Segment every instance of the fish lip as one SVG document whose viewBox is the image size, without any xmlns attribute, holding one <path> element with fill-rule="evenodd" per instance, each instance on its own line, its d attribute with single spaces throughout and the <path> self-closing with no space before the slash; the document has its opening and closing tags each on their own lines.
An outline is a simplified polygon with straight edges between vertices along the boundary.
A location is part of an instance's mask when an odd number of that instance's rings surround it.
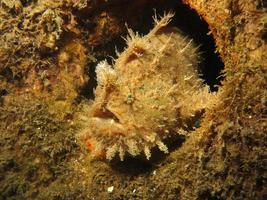
<svg viewBox="0 0 267 200">
<path fill-rule="evenodd" d="M 95 117 L 91 117 L 90 120 L 90 124 L 98 130 L 98 132 L 101 132 L 101 134 L 107 134 L 115 136 L 115 135 L 122 136 L 126 136 L 127 134 L 127 132 L 123 124 L 120 123 L 115 121 L 114 119 L 107 118 Z"/>
</svg>

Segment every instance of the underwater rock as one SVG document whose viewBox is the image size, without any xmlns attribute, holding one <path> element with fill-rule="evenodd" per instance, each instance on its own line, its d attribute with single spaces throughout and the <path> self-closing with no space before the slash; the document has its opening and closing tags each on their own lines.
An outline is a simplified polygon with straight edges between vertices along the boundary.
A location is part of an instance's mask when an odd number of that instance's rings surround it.
<svg viewBox="0 0 267 200">
<path fill-rule="evenodd" d="M 182 35 L 177 29 L 167 26 L 173 15 L 169 13 L 159 20 L 155 16 L 155 27 L 146 36 L 142 37 L 130 30 L 127 40 L 128 47 L 119 56 L 115 61 L 114 66 L 111 66 L 105 61 L 100 62 L 96 68 L 97 79 L 98 85 L 95 92 L 95 99 L 85 120 L 86 127 L 79 135 L 82 141 L 86 143 L 87 147 L 91 150 L 93 155 L 104 155 L 109 161 L 118 153 L 122 161 L 127 153 L 133 156 L 137 156 L 143 152 L 148 160 L 151 156 L 151 149 L 156 146 L 165 153 L 168 153 L 168 147 L 164 143 L 164 139 L 176 135 L 186 134 L 193 127 L 195 122 L 199 120 L 199 115 L 204 109 L 208 107 L 213 100 L 214 95 L 210 93 L 208 88 L 199 77 L 198 71 L 199 57 L 198 49 L 191 40 Z"/>
</svg>

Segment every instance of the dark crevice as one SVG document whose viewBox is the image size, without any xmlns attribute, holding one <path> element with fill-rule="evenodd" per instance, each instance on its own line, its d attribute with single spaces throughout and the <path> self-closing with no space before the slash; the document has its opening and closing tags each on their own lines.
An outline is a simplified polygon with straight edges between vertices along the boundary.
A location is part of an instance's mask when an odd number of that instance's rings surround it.
<svg viewBox="0 0 267 200">
<path fill-rule="evenodd" d="M 8 92 L 6 89 L 0 89 L 0 97 L 5 96 L 9 93 Z"/>
</svg>

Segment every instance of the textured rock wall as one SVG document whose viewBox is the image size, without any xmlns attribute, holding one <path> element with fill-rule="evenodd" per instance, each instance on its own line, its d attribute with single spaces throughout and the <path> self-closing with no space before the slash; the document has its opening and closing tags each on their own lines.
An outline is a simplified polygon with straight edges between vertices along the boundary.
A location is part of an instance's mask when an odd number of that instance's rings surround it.
<svg viewBox="0 0 267 200">
<path fill-rule="evenodd" d="M 180 1 L 156 1 L 138 0 L 130 3 L 126 0 L 94 1 L 61 1 L 1 0 L 0 5 L 0 120 L 0 199 L 7 199 L 266 199 L 266 185 L 266 88 L 267 72 L 266 59 L 266 2 L 261 0 L 183 0 L 192 9 L 185 12 L 196 12 L 208 23 L 210 32 L 215 40 L 217 51 L 220 55 L 224 64 L 223 79 L 217 93 L 218 101 L 214 107 L 207 109 L 202 118 L 200 126 L 186 137 L 173 141 L 168 141 L 170 154 L 166 155 L 156 151 L 149 161 L 139 157 L 135 158 L 127 157 L 123 163 L 115 159 L 110 163 L 102 159 L 92 159 L 90 154 L 77 140 L 77 135 L 84 127 L 81 117 L 90 111 L 91 105 L 89 98 L 93 96 L 96 63 L 110 56 L 114 56 L 114 46 L 123 47 L 120 36 L 126 33 L 125 21 L 132 28 L 146 32 L 152 27 L 153 8 L 161 9 L 184 8 Z"/>
</svg>

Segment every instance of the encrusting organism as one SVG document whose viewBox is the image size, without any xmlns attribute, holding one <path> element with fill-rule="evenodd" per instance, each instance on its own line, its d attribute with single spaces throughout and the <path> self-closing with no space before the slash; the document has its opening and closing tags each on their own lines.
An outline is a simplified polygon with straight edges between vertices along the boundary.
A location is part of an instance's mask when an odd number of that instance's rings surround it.
<svg viewBox="0 0 267 200">
<path fill-rule="evenodd" d="M 210 105 L 214 94 L 210 93 L 208 88 L 199 77 L 198 71 L 199 57 L 198 49 L 193 43 L 193 41 L 185 37 L 175 28 L 167 26 L 174 14 L 169 13 L 160 19 L 154 18 L 155 22 L 155 26 L 147 35 L 143 37 L 129 29 L 129 35 L 126 39 L 128 47 L 121 53 L 115 61 L 114 66 L 109 65 L 106 61 L 102 61 L 97 65 L 96 70 L 98 86 L 95 91 L 95 98 L 85 118 L 85 128 L 80 132 L 79 137 L 87 146 L 91 151 L 93 155 L 103 155 L 109 160 L 113 159 L 117 153 L 122 161 L 126 154 L 136 156 L 143 153 L 148 160 L 151 156 L 151 149 L 156 146 L 164 153 L 168 153 L 168 148 L 164 141 L 165 139 L 174 135 L 184 134 L 188 132 L 188 122 L 193 120 L 200 113 Z"/>
</svg>

